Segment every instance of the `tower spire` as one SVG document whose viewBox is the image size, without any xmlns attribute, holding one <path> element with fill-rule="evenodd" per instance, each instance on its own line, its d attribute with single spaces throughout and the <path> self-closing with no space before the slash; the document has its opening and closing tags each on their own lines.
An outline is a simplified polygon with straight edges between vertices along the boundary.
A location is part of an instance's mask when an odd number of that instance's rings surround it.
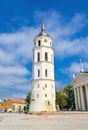
<svg viewBox="0 0 88 130">
<path fill-rule="evenodd" d="M 41 31 L 45 31 L 44 22 L 44 18 L 42 21 Z"/>
<path fill-rule="evenodd" d="M 41 30 L 39 34 L 37 35 L 40 36 L 46 36 L 50 37 L 45 30 L 44 20 L 43 18 L 41 26 Z"/>
</svg>

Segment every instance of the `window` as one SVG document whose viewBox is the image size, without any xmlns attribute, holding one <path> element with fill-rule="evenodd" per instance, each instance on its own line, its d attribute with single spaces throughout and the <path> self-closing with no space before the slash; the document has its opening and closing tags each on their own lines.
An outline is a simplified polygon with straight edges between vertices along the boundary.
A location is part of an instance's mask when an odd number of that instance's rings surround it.
<svg viewBox="0 0 88 130">
<path fill-rule="evenodd" d="M 39 85 L 38 83 L 38 87 L 39 89 Z"/>
<path fill-rule="evenodd" d="M 45 88 L 47 88 L 47 84 L 45 84 Z"/>
<path fill-rule="evenodd" d="M 35 99 L 31 99 L 31 101 L 35 101 Z"/>
<path fill-rule="evenodd" d="M 38 63 L 40 60 L 40 53 L 38 52 L 37 59 Z"/>
<path fill-rule="evenodd" d="M 15 105 L 13 105 L 13 112 L 15 109 Z"/>
<path fill-rule="evenodd" d="M 38 68 L 38 77 L 40 77 L 40 70 Z"/>
<path fill-rule="evenodd" d="M 19 105 L 19 112 L 21 112 L 21 105 Z"/>
<path fill-rule="evenodd" d="M 45 77 L 47 77 L 47 68 L 45 71 Z"/>
<path fill-rule="evenodd" d="M 45 97 L 47 97 L 47 94 L 45 94 Z"/>
<path fill-rule="evenodd" d="M 41 45 L 41 41 L 39 40 L 38 42 L 38 46 L 40 46 Z"/>
<path fill-rule="evenodd" d="M 48 101 L 48 105 L 50 105 L 50 101 Z"/>
<path fill-rule="evenodd" d="M 48 54 L 49 53 L 45 52 L 45 61 L 48 61 Z"/>
<path fill-rule="evenodd" d="M 37 94 L 37 98 L 39 98 L 39 94 Z"/>
</svg>

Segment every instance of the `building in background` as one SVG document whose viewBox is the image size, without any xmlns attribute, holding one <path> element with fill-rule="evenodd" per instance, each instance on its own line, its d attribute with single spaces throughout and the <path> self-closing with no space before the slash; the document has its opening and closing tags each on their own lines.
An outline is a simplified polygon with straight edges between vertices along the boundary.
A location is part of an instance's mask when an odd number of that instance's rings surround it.
<svg viewBox="0 0 88 130">
<path fill-rule="evenodd" d="M 12 108 L 9 106 L 4 105 L 0 105 L 0 112 L 12 112 Z"/>
<path fill-rule="evenodd" d="M 24 107 L 25 109 L 26 104 L 25 100 L 11 99 L 6 100 L 3 104 L 3 106 L 9 106 L 10 108 L 10 112 L 12 109 L 12 112 L 24 112 Z"/>
<path fill-rule="evenodd" d="M 54 51 L 52 47 L 52 39 L 46 32 L 44 26 L 44 20 L 42 23 L 41 31 L 34 39 L 33 57 L 32 76 L 33 76 L 32 79 L 32 83 L 31 100 L 30 107 L 29 111 L 32 112 L 51 111 L 56 111 L 55 102 L 55 88 L 54 71 Z"/>
</svg>

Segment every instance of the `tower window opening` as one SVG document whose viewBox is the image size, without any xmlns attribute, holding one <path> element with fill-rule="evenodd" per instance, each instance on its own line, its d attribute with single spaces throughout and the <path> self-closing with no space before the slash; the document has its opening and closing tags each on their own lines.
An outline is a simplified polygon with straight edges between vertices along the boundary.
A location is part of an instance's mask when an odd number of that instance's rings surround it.
<svg viewBox="0 0 88 130">
<path fill-rule="evenodd" d="M 47 88 L 47 84 L 45 84 L 45 88 Z"/>
<path fill-rule="evenodd" d="M 45 94 L 45 97 L 47 97 L 47 94 Z"/>
<path fill-rule="evenodd" d="M 38 83 L 38 87 L 39 89 L 39 85 Z"/>
<path fill-rule="evenodd" d="M 38 77 L 40 77 L 40 70 L 38 68 Z"/>
<path fill-rule="evenodd" d="M 38 46 L 41 46 L 41 41 L 39 39 L 38 44 Z"/>
<path fill-rule="evenodd" d="M 50 47 L 52 45 L 51 41 L 50 43 Z"/>
<path fill-rule="evenodd" d="M 48 105 L 50 105 L 50 101 L 48 101 Z"/>
<path fill-rule="evenodd" d="M 39 98 L 39 94 L 37 94 L 37 98 Z"/>
<path fill-rule="evenodd" d="M 38 52 L 37 60 L 39 63 L 40 59 L 40 53 Z"/>
<path fill-rule="evenodd" d="M 48 54 L 49 53 L 45 52 L 45 61 L 48 61 Z"/>
<path fill-rule="evenodd" d="M 45 71 L 45 77 L 47 77 L 47 68 Z"/>
</svg>

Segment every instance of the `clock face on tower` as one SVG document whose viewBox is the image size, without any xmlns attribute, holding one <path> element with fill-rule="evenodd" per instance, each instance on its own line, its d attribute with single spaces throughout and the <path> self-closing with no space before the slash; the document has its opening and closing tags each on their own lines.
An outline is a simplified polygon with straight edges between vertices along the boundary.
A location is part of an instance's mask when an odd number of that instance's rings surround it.
<svg viewBox="0 0 88 130">
<path fill-rule="evenodd" d="M 47 39 L 44 39 L 44 42 L 47 42 Z"/>
</svg>

